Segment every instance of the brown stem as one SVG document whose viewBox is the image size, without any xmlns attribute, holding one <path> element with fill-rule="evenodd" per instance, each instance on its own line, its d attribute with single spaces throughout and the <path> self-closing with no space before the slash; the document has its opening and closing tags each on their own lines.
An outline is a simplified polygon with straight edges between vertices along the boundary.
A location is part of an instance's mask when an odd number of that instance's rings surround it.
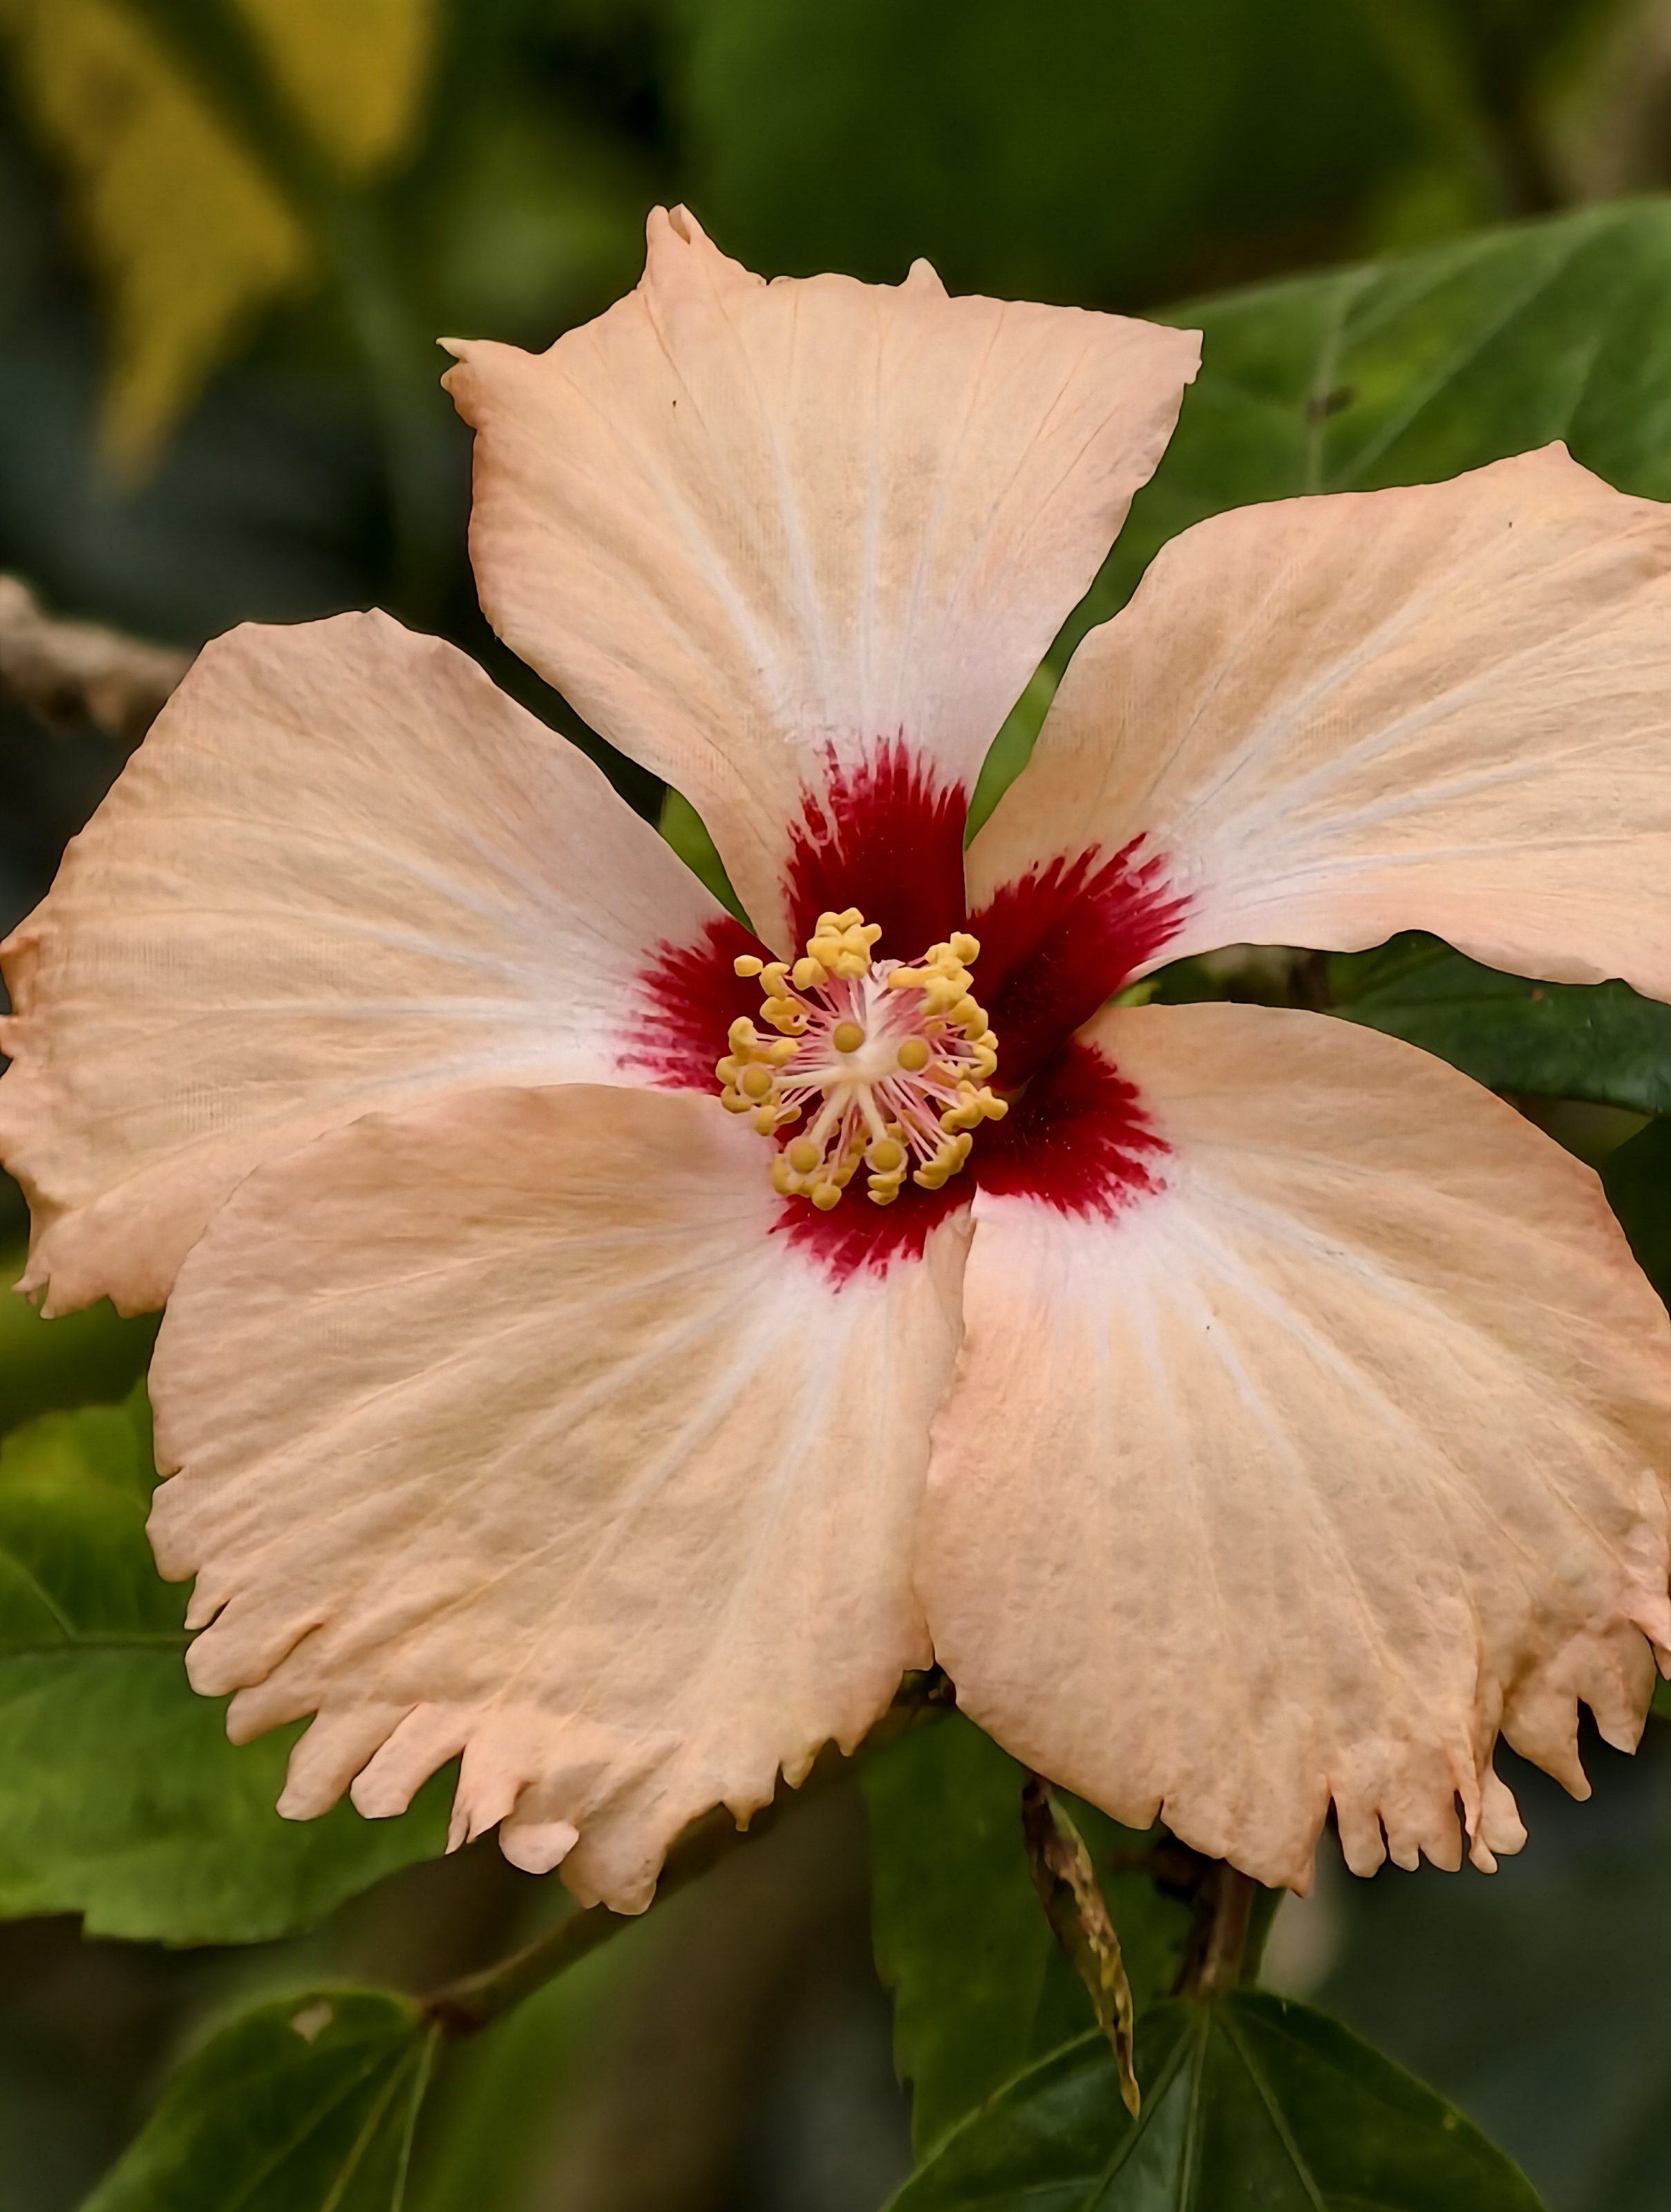
<svg viewBox="0 0 1671 2212">
<path fill-rule="evenodd" d="M 190 653 L 137 641 L 94 623 L 47 616 L 29 588 L 17 578 L 0 576 L 0 694 L 11 696 L 52 724 L 89 719 L 110 735 L 129 744 L 137 743 L 190 665 Z"/>
<path fill-rule="evenodd" d="M 1176 1988 L 1176 1995 L 1206 1999 L 1220 1996 L 1243 1980 L 1255 1902 L 1261 1891 L 1259 1883 L 1222 1861 L 1211 1865 L 1196 1893 L 1194 1917 L 1185 1958 Z"/>
<path fill-rule="evenodd" d="M 434 1992 L 424 2001 L 424 2010 L 445 2034 L 457 2037 L 475 2033 L 632 1923 L 636 1916 L 620 1915 L 600 1905 L 577 1911 L 511 1955 Z M 827 1747 L 797 1790 L 781 1784 L 772 1802 L 740 1830 L 720 1807 L 688 1826 L 669 1852 L 650 1909 L 655 1908 L 744 1845 L 769 1832 L 789 1809 L 842 1781 L 852 1772 L 854 1762 Z M 952 1708 L 951 1686 L 936 1669 L 910 1678 L 855 1753 L 855 1759 L 893 1743 L 915 1725 Z"/>
</svg>

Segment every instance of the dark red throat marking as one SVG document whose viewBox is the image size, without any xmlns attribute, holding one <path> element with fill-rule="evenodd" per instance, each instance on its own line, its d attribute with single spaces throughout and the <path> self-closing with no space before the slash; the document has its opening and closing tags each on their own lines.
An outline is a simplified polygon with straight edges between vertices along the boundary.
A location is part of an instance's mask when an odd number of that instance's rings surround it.
<svg viewBox="0 0 1671 2212">
<path fill-rule="evenodd" d="M 1110 1218 L 1137 1198 L 1161 1188 L 1166 1146 L 1150 1123 L 1137 1089 L 1095 1048 L 1070 1040 L 1037 1075 L 1003 1121 L 984 1130 L 964 1173 L 993 1195 L 1030 1197 L 1065 1214 Z"/>
<path fill-rule="evenodd" d="M 968 925 L 982 946 L 975 969 L 978 990 L 999 1041 L 999 1087 L 1006 1090 L 1026 1080 L 1052 1051 L 1122 987 L 1176 933 L 1188 902 L 1168 890 L 1164 857 L 1139 858 L 1140 837 L 1107 859 L 1097 850 L 1052 861 L 1001 887 Z"/>
<path fill-rule="evenodd" d="M 881 741 L 858 763 L 845 763 L 829 749 L 825 791 L 804 794 L 802 822 L 792 826 L 785 886 L 796 951 L 813 931 L 820 913 L 854 907 L 883 930 L 878 951 L 889 957 L 912 961 L 963 925 L 964 902 L 963 837 L 969 796 L 961 787 L 937 785 L 928 768 L 897 738 Z"/>
<path fill-rule="evenodd" d="M 784 888 L 797 945 L 812 933 L 820 912 L 854 907 L 882 927 L 882 953 L 911 961 L 964 925 L 981 939 L 975 985 L 999 1038 L 998 1088 L 1013 1095 L 1007 1117 L 984 1128 L 966 1169 L 937 1193 L 908 1187 L 892 1206 L 879 1208 L 856 1189 L 828 1214 L 798 1199 L 784 1200 L 776 1232 L 815 1254 L 836 1283 L 921 1257 L 933 1228 L 966 1206 L 977 1191 L 1030 1197 L 1063 1213 L 1107 1217 L 1161 1184 L 1165 1145 L 1151 1127 L 1136 1091 L 1101 1054 L 1071 1036 L 1175 933 L 1188 902 L 1167 890 L 1164 856 L 1139 857 L 1140 838 L 1108 859 L 1098 850 L 1051 862 L 1006 885 L 965 925 L 963 847 L 966 794 L 944 786 L 894 738 L 854 765 L 829 756 L 826 790 L 804 798 L 802 822 L 792 827 Z M 721 915 L 692 945 L 661 944 L 643 976 L 637 1030 L 623 1062 L 657 1086 L 710 1092 L 732 1022 L 759 1012 L 759 984 L 733 973 L 738 955 L 772 956 L 743 924 Z"/>
<path fill-rule="evenodd" d="M 715 1091 L 715 1062 L 725 1054 L 730 1025 L 740 1016 L 757 1016 L 762 1000 L 758 982 L 736 976 L 732 963 L 738 955 L 772 957 L 747 928 L 727 914 L 710 921 L 693 945 L 662 942 L 641 980 L 637 1033 L 623 1056 L 625 1066 L 640 1071 L 657 1087 Z"/>
<path fill-rule="evenodd" d="M 775 1232 L 817 1256 L 828 1273 L 837 1284 L 865 1272 L 884 1275 L 896 1261 L 921 1260 L 931 1231 L 967 1206 L 974 1193 L 964 1176 L 957 1176 L 935 1192 L 909 1186 L 892 1205 L 883 1208 L 870 1201 L 860 1188 L 853 1189 L 835 1209 L 824 1214 L 800 1198 L 787 1199 Z"/>
</svg>

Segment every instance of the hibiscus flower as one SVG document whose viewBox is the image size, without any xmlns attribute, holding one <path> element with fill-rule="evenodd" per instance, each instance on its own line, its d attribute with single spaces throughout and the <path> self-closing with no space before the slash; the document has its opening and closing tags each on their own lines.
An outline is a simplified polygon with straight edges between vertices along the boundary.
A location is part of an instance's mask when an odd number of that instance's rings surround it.
<svg viewBox="0 0 1671 2212">
<path fill-rule="evenodd" d="M 899 288 L 750 276 L 680 211 L 653 216 L 640 289 L 543 356 L 468 343 L 447 380 L 477 435 L 472 557 L 492 623 L 598 729 L 696 804 L 753 926 L 734 921 L 590 764 L 447 646 L 374 614 L 237 632 L 207 648 L 9 947 L 0 1142 L 35 1214 L 27 1286 L 59 1312 L 107 1293 L 126 1310 L 168 1303 L 155 1363 L 161 1571 L 195 1578 L 190 1672 L 240 1738 L 307 1714 L 281 1808 L 391 1814 L 459 1753 L 454 1841 L 497 1824 L 507 1856 L 627 1910 L 646 1903 L 670 1838 L 718 1802 L 744 1816 L 831 1740 L 852 1747 L 912 1670 L 938 1661 L 969 1713 L 1026 1763 L 1136 1826 L 1153 1819 L 1264 1881 L 1303 1887 L 1331 1802 L 1350 1864 L 1478 1862 L 1523 1840 L 1492 1756 L 1498 1735 L 1578 1790 L 1577 1704 L 1628 1746 L 1666 1646 L 1671 1332 L 1587 1170 L 1489 1093 L 1409 1046 L 1319 1014 L 1236 1005 L 1111 1005 L 1162 963 L 1237 941 L 1352 949 L 1414 927 L 1522 975 L 1671 992 L 1671 522 L 1547 448 L 1433 486 L 1282 501 L 1206 520 L 1161 552 L 1127 609 L 1079 647 L 1025 771 L 964 854 L 965 807 L 983 753 L 1156 465 L 1198 359 L 1194 336 L 1109 315 L 950 296 L 921 263 Z"/>
</svg>

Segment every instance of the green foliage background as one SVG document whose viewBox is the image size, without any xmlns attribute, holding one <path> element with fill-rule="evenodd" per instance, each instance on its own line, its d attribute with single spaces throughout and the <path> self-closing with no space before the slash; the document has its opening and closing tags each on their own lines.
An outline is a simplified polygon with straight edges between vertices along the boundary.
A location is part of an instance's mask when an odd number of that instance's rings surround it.
<svg viewBox="0 0 1671 2212">
<path fill-rule="evenodd" d="M 239 619 L 293 620 L 373 602 L 450 635 L 602 759 L 647 814 L 665 796 L 494 644 L 476 614 L 464 552 L 468 442 L 436 386 L 438 333 L 477 331 L 542 345 L 635 281 L 647 205 L 684 198 L 726 248 L 769 271 L 836 267 L 887 280 L 926 252 L 954 287 L 1158 313 L 1204 328 L 1206 364 L 1160 474 L 994 750 L 984 799 L 1019 766 L 1072 643 L 1122 603 L 1158 544 L 1199 517 L 1248 500 L 1433 478 L 1555 437 L 1625 489 L 1671 495 L 1671 5 L 1614 0 L 0 0 L 0 561 L 62 609 L 189 647 Z M 180 1670 L 182 1595 L 156 1581 L 141 1533 L 151 1472 L 142 1389 L 151 1330 L 102 1310 L 47 1326 L 15 1304 L 0 1329 L 0 2212 L 327 2212 L 866 2211 L 902 2185 L 898 2212 L 1382 2206 L 1388 2212 L 1671 2212 L 1671 1721 L 1656 1719 L 1635 1764 L 1591 1744 L 1589 1806 L 1515 1768 L 1533 1844 L 1499 1875 L 1345 1877 L 1326 1851 L 1316 1898 L 1278 1913 L 1258 1991 L 1170 2001 L 1190 1915 L 1133 1838 L 1076 1808 L 1120 1930 L 1137 2000 L 1144 2115 L 1127 2119 L 1085 2000 L 1034 1900 L 1020 1838 L 1018 1769 L 955 1716 L 919 1729 L 708 1876 L 479 2036 L 447 2048 L 416 1998 L 562 1923 L 561 1893 L 510 1872 L 486 1844 L 442 1862 L 446 1777 L 400 1822 L 285 1826 L 270 1811 L 284 1740 L 234 1748 Z M 1160 994 L 1299 997 L 1453 1059 L 1594 1162 L 1649 1273 L 1671 1290 L 1671 1015 L 1624 989 L 1536 988 L 1414 938 L 1303 969 L 1191 963 L 1159 978 Z M 93 727 L 46 727 L 0 708 L 0 923 L 26 912 L 121 758 Z M 701 828 L 685 810 L 666 826 L 700 863 Z"/>
</svg>

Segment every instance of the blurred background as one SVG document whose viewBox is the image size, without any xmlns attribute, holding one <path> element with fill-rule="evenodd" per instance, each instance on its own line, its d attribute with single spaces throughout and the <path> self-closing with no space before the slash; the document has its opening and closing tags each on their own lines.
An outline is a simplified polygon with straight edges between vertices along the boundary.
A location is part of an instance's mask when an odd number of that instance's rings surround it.
<svg viewBox="0 0 1671 2212">
<path fill-rule="evenodd" d="M 374 603 L 466 645 L 514 692 L 598 751 L 647 813 L 661 796 L 493 643 L 477 614 L 465 552 L 469 441 L 438 388 L 437 335 L 483 333 L 540 348 L 635 282 L 647 207 L 684 199 L 726 251 L 769 273 L 835 269 L 890 281 L 925 253 L 954 289 L 1131 310 L 1462 234 L 1482 226 L 1671 184 L 1671 4 L 1625 0 L 0 0 L 0 565 L 49 609 L 185 652 L 239 620 L 294 621 Z M 866 1813 L 854 1788 L 831 1792 L 465 2051 L 427 2125 L 413 2198 L 419 2212 L 869 2212 L 906 2170 L 908 2118 L 890 2066 L 889 2008 L 871 1963 Z M 1556 2212 L 1644 2212 L 1671 2204 L 1671 1723 L 1656 1722 L 1637 1762 L 1593 1751 L 1590 1806 L 1517 1771 L 1533 1844 L 1496 1880 L 1392 1874 L 1353 1884 L 1329 1861 L 1316 1898 L 1279 1916 L 1271 1978 L 1332 2007 L 1459 2101 L 1522 2160 Z M 366 1974 L 416 1989 L 497 1954 L 553 1908 L 488 1846 L 396 1875 L 297 1942 L 231 1954 L 86 1941 L 70 1918 L 0 1925 L 0 2212 L 73 2207 L 130 2136 L 195 2027 L 234 1996 L 303 1975 Z M 25 914 L 120 763 L 132 733 L 118 706 L 99 726 L 39 697 L 0 709 L 0 926 Z M 124 1393 L 144 1367 L 149 1330 L 101 1313 L 48 1330 L 20 1310 L 0 1321 L 0 1421 Z M 15 1246 L 23 1212 L 9 1188 L 0 1200 L 0 1241 Z"/>
</svg>

